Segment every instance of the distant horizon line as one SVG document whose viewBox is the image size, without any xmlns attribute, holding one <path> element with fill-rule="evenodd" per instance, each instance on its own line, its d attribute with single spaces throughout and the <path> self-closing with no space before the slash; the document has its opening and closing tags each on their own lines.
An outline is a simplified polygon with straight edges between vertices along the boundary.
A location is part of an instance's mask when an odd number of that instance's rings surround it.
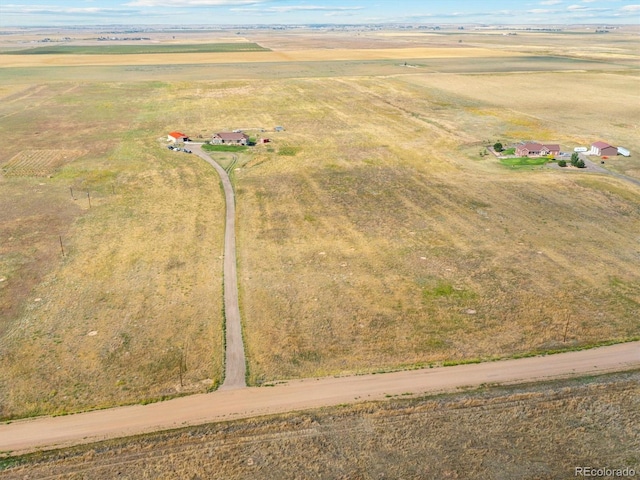
<svg viewBox="0 0 640 480">
<path fill-rule="evenodd" d="M 610 22 L 588 23 L 556 23 L 552 24 L 542 23 L 498 23 L 492 24 L 473 22 L 448 23 L 440 22 L 425 23 L 421 22 L 391 22 L 379 23 L 373 22 L 371 23 L 266 23 L 226 24 L 192 24 L 172 25 L 159 23 L 155 24 L 124 24 L 120 23 L 100 24 L 73 24 L 63 25 L 45 24 L 0 26 L 0 30 L 38 28 L 73 28 L 82 29 L 111 27 L 132 28 L 194 29 L 203 28 L 222 28 L 226 29 L 241 28 L 296 27 L 389 27 L 425 26 L 430 27 L 447 26 L 451 27 L 470 26 L 489 28 L 535 27 L 541 29 L 551 29 L 555 27 L 578 27 L 582 26 L 589 27 L 593 26 L 604 27 L 636 27 L 640 29 L 640 26 L 634 23 L 614 23 Z"/>
</svg>

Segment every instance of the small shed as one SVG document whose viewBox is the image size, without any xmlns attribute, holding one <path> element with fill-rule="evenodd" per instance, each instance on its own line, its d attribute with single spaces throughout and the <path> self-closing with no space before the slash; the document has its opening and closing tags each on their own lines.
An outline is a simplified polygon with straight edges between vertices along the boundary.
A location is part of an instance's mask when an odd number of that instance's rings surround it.
<svg viewBox="0 0 640 480">
<path fill-rule="evenodd" d="M 173 143 L 189 141 L 189 137 L 186 135 L 180 132 L 175 131 L 169 133 L 167 139 L 167 141 L 173 142 Z"/>
<path fill-rule="evenodd" d="M 617 147 L 617 153 L 626 157 L 630 157 L 630 151 L 627 149 L 623 147 Z"/>
</svg>

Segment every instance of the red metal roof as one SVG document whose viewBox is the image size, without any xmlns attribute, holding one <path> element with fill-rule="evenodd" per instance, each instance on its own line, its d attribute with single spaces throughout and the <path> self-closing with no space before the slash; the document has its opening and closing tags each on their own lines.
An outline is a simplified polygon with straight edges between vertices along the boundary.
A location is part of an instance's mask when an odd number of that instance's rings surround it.
<svg viewBox="0 0 640 480">
<path fill-rule="evenodd" d="M 593 146 L 600 149 L 611 147 L 611 145 L 601 141 L 599 141 L 592 144 L 592 146 Z"/>
<path fill-rule="evenodd" d="M 185 138 L 188 136 L 184 134 L 179 132 L 173 131 L 175 132 L 170 132 L 169 135 L 170 136 L 177 139 L 180 138 Z"/>
</svg>

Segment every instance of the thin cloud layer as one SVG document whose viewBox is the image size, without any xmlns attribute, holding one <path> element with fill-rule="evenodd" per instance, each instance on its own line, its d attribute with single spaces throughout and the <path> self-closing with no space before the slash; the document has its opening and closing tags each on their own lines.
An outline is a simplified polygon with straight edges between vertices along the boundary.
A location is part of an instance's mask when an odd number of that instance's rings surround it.
<svg viewBox="0 0 640 480">
<path fill-rule="evenodd" d="M 468 0 L 415 1 L 411 0 L 379 0 L 372 2 L 361 0 L 70 0 L 41 0 L 37 2 L 15 0 L 10 4 L 4 4 L 0 1 L 0 26 L 35 25 L 69 25 L 118 23 L 127 24 L 231 24 L 235 25 L 248 24 L 381 23 L 424 23 L 548 24 L 592 23 L 596 24 L 619 23 L 640 24 L 640 4 L 630 4 L 628 0 L 539 0 L 535 1 L 487 0 L 480 2 Z"/>
</svg>

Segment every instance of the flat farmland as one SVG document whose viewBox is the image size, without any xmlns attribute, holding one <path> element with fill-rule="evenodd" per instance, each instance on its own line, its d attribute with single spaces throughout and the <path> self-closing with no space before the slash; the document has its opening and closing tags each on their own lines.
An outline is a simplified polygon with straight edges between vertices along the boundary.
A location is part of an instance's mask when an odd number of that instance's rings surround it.
<svg viewBox="0 0 640 480">
<path fill-rule="evenodd" d="M 438 89 L 443 96 L 449 95 L 467 100 L 470 104 L 467 108 L 479 117 L 503 119 L 513 116 L 496 135 L 504 142 L 514 142 L 531 139 L 542 141 L 559 142 L 572 150 L 574 146 L 589 146 L 596 141 L 604 141 L 612 145 L 623 146 L 634 152 L 640 151 L 640 123 L 640 105 L 637 100 L 640 87 L 640 74 L 633 72 L 546 72 L 512 73 L 485 75 L 444 75 L 425 77 L 413 76 L 403 78 L 409 83 Z M 640 169 L 637 159 L 618 156 L 607 161 L 607 166 L 614 170 L 640 178 Z"/>
<path fill-rule="evenodd" d="M 0 131 L 21 141 L 7 143 L 0 155 L 0 167 L 6 172 L 19 159 L 31 159 L 43 152 L 69 158 L 43 178 L 0 176 L 1 199 L 0 298 L 2 313 L 0 324 L 0 414 L 1 418 L 63 412 L 142 401 L 212 388 L 221 380 L 223 364 L 221 259 L 224 203 L 214 170 L 189 155 L 170 152 L 157 137 L 187 123 L 195 128 L 197 120 L 178 119 L 174 114 L 166 124 L 165 112 L 173 108 L 156 95 L 161 91 L 173 98 L 173 87 L 154 84 L 48 84 L 43 78 L 42 83 L 8 90 L 2 101 Z"/>
<path fill-rule="evenodd" d="M 57 150 L 36 150 L 32 151 L 23 151 L 19 153 L 3 165 L 2 169 L 4 176 L 32 176 L 43 177 L 53 173 L 62 165 L 82 155 L 82 152 L 77 151 Z"/>
<path fill-rule="evenodd" d="M 409 58 L 465 58 L 510 57 L 512 53 L 482 48 L 415 48 L 379 49 L 318 49 L 283 51 L 242 52 L 237 54 L 200 52 L 196 53 L 158 53 L 153 55 L 91 54 L 32 54 L 16 52 L 0 54 L 0 67 L 72 66 L 119 65 L 205 64 L 230 63 L 278 62 L 282 61 L 289 62 L 385 59 L 403 60 Z M 104 48 L 106 52 L 116 47 L 108 46 Z"/>
<path fill-rule="evenodd" d="M 545 114 L 537 118 L 525 107 L 496 110 L 496 116 L 482 114 L 484 108 L 494 108 L 485 100 L 447 92 L 440 77 L 434 84 L 405 76 L 398 78 L 299 79 L 278 83 L 280 90 L 262 87 L 260 109 L 279 111 L 288 130 L 272 144 L 274 149 L 237 173 L 241 288 L 251 382 L 258 384 L 280 378 L 337 374 L 426 365 L 433 362 L 460 361 L 590 344 L 601 340 L 638 336 L 639 280 L 637 238 L 640 196 L 634 185 L 598 176 L 599 188 L 591 188 L 590 175 L 537 168 L 514 172 L 488 157 L 479 157 L 476 145 L 500 137 L 515 124 L 523 138 L 558 138 L 562 142 L 584 134 L 584 127 L 545 121 Z M 279 142 L 297 147 L 295 156 L 278 155 Z M 576 76 L 554 78 L 561 90 L 576 81 Z M 453 80 L 473 91 L 474 75 Z M 547 99 L 540 94 L 538 102 L 553 104 L 555 93 Z M 250 107 L 236 102 L 239 110 Z"/>
<path fill-rule="evenodd" d="M 547 168 L 511 169 L 478 152 L 493 141 L 552 140 L 567 146 L 603 139 L 638 149 L 634 134 L 636 71 L 620 63 L 554 57 L 553 48 L 538 56 L 503 48 L 436 46 L 431 42 L 392 49 L 379 39 L 360 49 L 301 47 L 271 52 L 243 52 L 231 61 L 226 53 L 134 55 L 0 55 L 0 134 L 21 140 L 3 145 L 0 167 L 37 150 L 81 152 L 41 178 L 1 176 L 1 213 L 0 300 L 4 311 L 0 331 L 0 416 L 4 418 L 73 411 L 155 399 L 215 388 L 223 373 L 222 244 L 224 203 L 214 171 L 194 157 L 165 149 L 168 131 L 181 130 L 196 139 L 214 132 L 244 127 L 251 136 L 268 136 L 272 142 L 248 150 L 231 174 L 236 187 L 239 284 L 250 385 L 261 385 L 281 379 L 391 370 L 572 348 L 639 337 L 640 280 L 638 244 L 640 193 L 635 185 L 610 176 Z M 632 176 L 638 169 L 636 155 L 611 167 Z M 610 100 L 622 112 L 603 111 Z M 591 109 L 585 99 L 597 94 Z"/>
</svg>

